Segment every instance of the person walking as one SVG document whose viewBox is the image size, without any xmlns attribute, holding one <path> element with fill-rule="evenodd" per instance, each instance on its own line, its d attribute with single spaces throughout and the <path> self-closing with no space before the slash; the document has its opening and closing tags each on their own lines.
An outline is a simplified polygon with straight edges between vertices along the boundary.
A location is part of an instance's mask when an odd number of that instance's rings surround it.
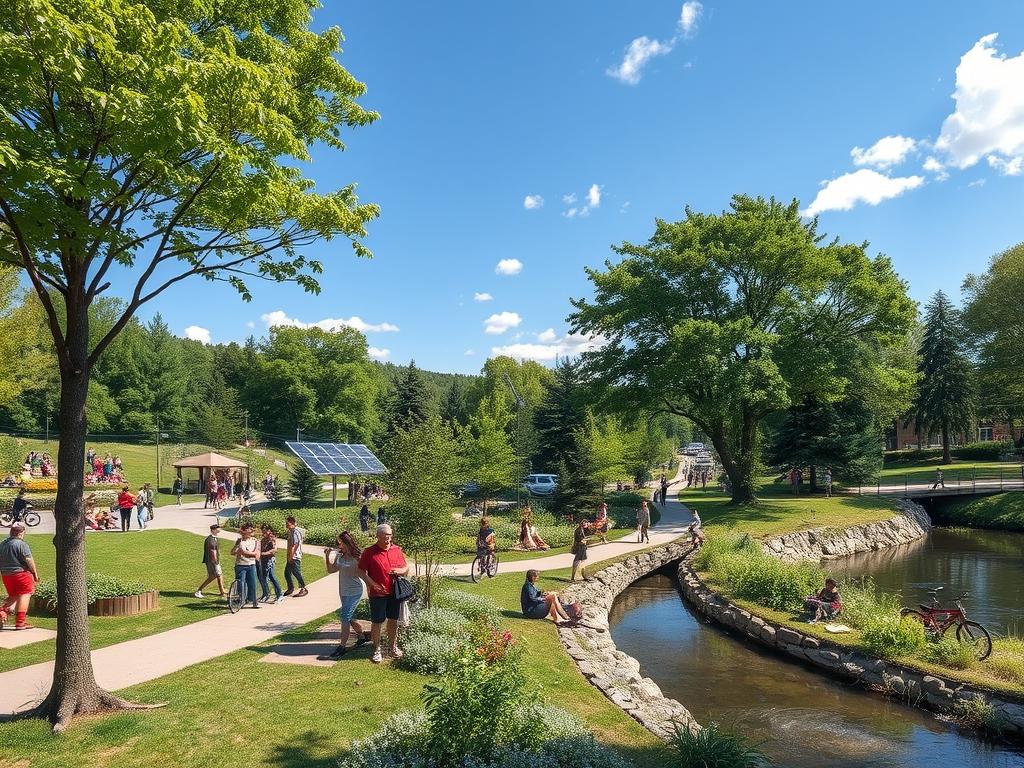
<svg viewBox="0 0 1024 768">
<path fill-rule="evenodd" d="M 286 585 L 285 596 L 291 596 L 294 591 L 293 577 L 298 583 L 300 588 L 294 597 L 302 597 L 308 594 L 301 568 L 302 552 L 305 530 L 297 526 L 294 516 L 288 516 L 286 520 L 287 536 L 287 548 L 285 572 Z"/>
<path fill-rule="evenodd" d="M 359 515 L 360 528 L 363 533 L 368 533 L 371 513 L 368 504 L 362 504 Z"/>
<path fill-rule="evenodd" d="M 639 508 L 637 514 L 638 543 L 649 542 L 649 529 L 651 522 L 651 516 L 646 500 L 642 500 Z"/>
<path fill-rule="evenodd" d="M 277 543 L 275 531 L 269 524 L 261 525 L 260 554 L 258 576 L 262 591 L 260 602 L 265 603 L 270 602 L 268 582 L 273 586 L 275 594 L 274 601 L 278 603 L 283 602 L 284 598 L 280 584 L 276 577 L 275 570 Z"/>
<path fill-rule="evenodd" d="M 832 472 L 830 468 L 826 468 L 823 479 L 825 488 L 825 495 L 830 498 L 832 495 L 832 491 L 833 477 Z"/>
<path fill-rule="evenodd" d="M 9 537 L 0 544 L 0 577 L 7 593 L 7 597 L 0 607 L 0 629 L 7 622 L 12 608 L 15 614 L 15 630 L 31 629 L 34 627 L 26 622 L 26 618 L 31 596 L 39 579 L 38 572 L 30 547 L 24 540 L 25 526 L 22 522 L 16 521 L 11 525 Z"/>
<path fill-rule="evenodd" d="M 93 463 L 96 456 L 95 450 L 90 447 L 87 451 L 86 454 L 85 462 L 89 472 L 93 471 Z"/>
<path fill-rule="evenodd" d="M 936 478 L 934 483 L 931 490 L 933 490 L 941 486 L 945 490 L 944 475 L 944 471 L 940 468 L 936 470 Z"/>
<path fill-rule="evenodd" d="M 216 510 L 216 497 L 217 485 L 216 478 L 211 474 L 206 484 L 206 499 L 204 503 L 204 509 L 208 508 L 208 506 L 213 506 Z"/>
<path fill-rule="evenodd" d="M 219 596 L 224 597 L 226 593 L 219 556 L 219 534 L 221 529 L 219 523 L 215 523 L 210 526 L 210 533 L 204 541 L 202 561 L 206 567 L 207 577 L 193 595 L 197 598 L 203 598 L 203 588 L 216 581 L 219 591 Z"/>
<path fill-rule="evenodd" d="M 364 579 L 358 566 L 363 551 L 356 543 L 351 533 L 346 530 L 338 535 L 336 548 L 324 548 L 324 555 L 328 573 L 338 573 L 340 606 L 338 613 L 341 624 L 341 632 L 337 648 L 330 654 L 319 658 L 326 660 L 339 660 L 348 650 L 349 635 L 354 632 L 357 637 L 354 647 L 358 648 L 371 641 L 372 636 L 354 616 L 363 595 Z"/>
<path fill-rule="evenodd" d="M 251 607 L 255 609 L 259 608 L 256 591 L 257 581 L 257 561 L 259 557 L 260 543 L 253 535 L 253 525 L 247 522 L 242 524 L 240 531 L 241 536 L 236 542 L 230 553 L 236 557 L 235 570 L 235 578 L 240 584 L 242 588 L 242 602 L 251 601 Z"/>
<path fill-rule="evenodd" d="M 667 493 L 669 486 L 666 475 L 662 474 L 660 481 L 661 497 L 661 504 L 663 507 L 666 506 L 667 500 Z"/>
<path fill-rule="evenodd" d="M 182 496 L 184 492 L 184 486 L 182 478 L 177 477 L 172 486 L 172 492 L 175 496 L 177 505 L 181 505 L 182 501 Z"/>
<path fill-rule="evenodd" d="M 588 546 L 587 535 L 587 521 L 582 518 L 578 521 L 577 527 L 574 532 L 574 539 L 571 551 L 574 556 L 570 581 L 575 582 L 577 571 L 579 569 L 581 577 L 585 581 L 590 581 L 589 577 L 586 576 L 584 563 L 587 559 L 587 550 Z"/>
<path fill-rule="evenodd" d="M 128 486 L 125 485 L 117 498 L 121 527 L 122 532 L 127 532 L 130 528 L 131 517 L 133 508 L 135 505 L 135 499 L 131 494 Z"/>
<path fill-rule="evenodd" d="M 405 655 L 398 646 L 398 620 L 402 603 L 393 596 L 393 577 L 408 575 L 409 569 L 402 549 L 393 543 L 393 532 L 391 526 L 385 523 L 376 527 L 377 542 L 364 550 L 357 563 L 361 576 L 368 586 L 371 618 L 371 638 L 374 648 L 371 662 L 380 664 L 383 659 L 381 648 L 381 630 L 386 621 L 390 657 L 397 659 Z"/>
<path fill-rule="evenodd" d="M 138 494 L 135 499 L 136 507 L 136 514 L 139 530 L 145 530 L 148 518 L 148 506 L 150 502 L 150 498 L 151 492 L 147 483 L 140 488 Z"/>
<path fill-rule="evenodd" d="M 382 506 L 378 508 L 376 518 L 376 522 L 378 526 L 387 523 L 386 511 L 385 507 Z"/>
</svg>

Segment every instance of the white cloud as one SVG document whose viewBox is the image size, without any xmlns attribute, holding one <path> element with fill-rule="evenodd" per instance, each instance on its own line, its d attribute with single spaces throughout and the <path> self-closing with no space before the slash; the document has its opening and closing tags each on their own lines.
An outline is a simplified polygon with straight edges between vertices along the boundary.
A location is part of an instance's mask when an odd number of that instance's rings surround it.
<svg viewBox="0 0 1024 768">
<path fill-rule="evenodd" d="M 390 354 L 390 350 L 386 348 L 378 348 L 371 346 L 368 349 L 368 353 L 371 358 L 379 360 L 386 359 Z"/>
<path fill-rule="evenodd" d="M 602 187 L 595 183 L 591 185 L 587 193 L 588 206 L 591 208 L 595 208 L 600 206 L 601 198 L 601 191 Z"/>
<path fill-rule="evenodd" d="M 691 37 L 696 33 L 698 24 L 703 12 L 703 5 L 695 0 L 689 0 L 682 5 L 678 26 L 684 37 Z"/>
<path fill-rule="evenodd" d="M 247 321 L 246 326 L 247 328 L 251 329 L 255 328 L 255 322 L 251 321 Z"/>
<path fill-rule="evenodd" d="M 578 201 L 577 193 L 571 193 L 562 197 L 563 201 L 566 205 L 573 206 L 562 212 L 562 215 L 568 218 L 583 217 L 589 216 L 591 210 L 600 206 L 602 195 L 603 186 L 593 182 L 585 194 L 587 201 L 585 205 L 580 206 L 572 205 Z"/>
<path fill-rule="evenodd" d="M 473 296 L 473 300 L 477 302 L 485 302 L 493 300 L 493 296 L 489 293 L 485 292 L 475 292 Z"/>
<path fill-rule="evenodd" d="M 598 349 L 605 344 L 605 340 L 599 337 L 595 337 L 578 334 L 569 334 L 559 340 L 554 338 L 551 343 L 522 343 L 493 347 L 491 351 L 493 355 L 505 355 L 520 359 L 525 359 L 548 362 L 560 357 L 569 357 L 577 355 L 583 352 Z"/>
<path fill-rule="evenodd" d="M 468 349 L 464 351 L 463 355 L 466 356 L 474 356 L 476 351 L 472 349 Z"/>
<path fill-rule="evenodd" d="M 910 152 L 916 148 L 917 144 L 913 139 L 899 135 L 883 137 L 866 150 L 858 146 L 851 149 L 851 155 L 855 166 L 869 166 L 884 170 L 902 163 Z"/>
<path fill-rule="evenodd" d="M 968 183 L 967 185 L 969 188 L 980 187 L 984 186 L 986 182 L 986 178 L 979 178 Z"/>
<path fill-rule="evenodd" d="M 506 333 L 509 329 L 517 327 L 521 324 L 522 319 L 518 313 L 506 311 L 493 314 L 484 321 L 485 328 L 484 329 L 485 333 L 495 335 Z"/>
<path fill-rule="evenodd" d="M 497 274 L 504 275 L 517 275 L 522 271 L 523 265 L 521 261 L 512 257 L 511 259 L 501 259 L 496 266 L 495 271 Z"/>
<path fill-rule="evenodd" d="M 540 208 L 544 206 L 544 200 L 542 196 L 538 194 L 538 195 L 529 194 L 524 197 L 523 206 L 527 210 L 532 210 Z"/>
<path fill-rule="evenodd" d="M 192 325 L 184 328 L 184 336 L 188 339 L 198 341 L 204 344 L 211 344 L 211 334 L 210 330 L 196 325 Z"/>
<path fill-rule="evenodd" d="M 668 54 L 673 48 L 672 42 L 665 43 L 651 39 L 646 36 L 641 36 L 633 40 L 627 48 L 622 61 L 617 67 L 610 67 L 605 73 L 629 85 L 635 85 L 640 82 L 644 68 L 649 61 L 656 56 Z"/>
<path fill-rule="evenodd" d="M 577 193 L 573 192 L 562 196 L 562 202 L 568 205 L 572 205 L 578 201 Z"/>
<path fill-rule="evenodd" d="M 956 105 L 954 112 L 944 120 L 935 148 L 946 156 L 949 164 L 961 169 L 973 166 L 983 158 L 995 157 L 988 162 L 1006 174 L 1020 166 L 1020 158 L 1024 157 L 1024 78 L 1024 51 L 1012 58 L 998 53 L 996 46 L 997 33 L 983 36 L 961 59 L 956 71 L 956 85 L 953 95 Z"/>
<path fill-rule="evenodd" d="M 948 177 L 943 164 L 933 156 L 928 156 L 922 166 L 923 170 L 934 173 L 943 179 Z"/>
<path fill-rule="evenodd" d="M 622 213 L 627 213 L 629 209 L 631 204 L 630 201 L 625 201 L 623 205 L 620 207 L 619 212 Z"/>
<path fill-rule="evenodd" d="M 986 159 L 990 167 L 997 170 L 1002 174 L 1012 176 L 1020 175 L 1023 169 L 1022 166 L 1024 163 L 1024 155 L 1020 155 L 1010 158 L 1006 158 L 996 155 L 988 155 Z"/>
<path fill-rule="evenodd" d="M 538 341 L 548 343 L 555 341 L 557 335 L 553 328 L 549 328 L 544 331 L 540 332 L 537 336 Z"/>
<path fill-rule="evenodd" d="M 869 169 L 862 169 L 824 182 L 813 202 L 801 213 L 805 216 L 813 216 L 824 211 L 835 210 L 849 210 L 859 202 L 865 202 L 871 205 L 876 205 L 884 200 L 900 196 L 905 191 L 919 187 L 925 182 L 923 176 L 890 177 Z"/>
<path fill-rule="evenodd" d="M 288 316 L 284 311 L 276 310 L 262 315 L 261 319 L 266 323 L 268 327 L 287 326 L 302 328 L 309 328 L 316 327 L 326 331 L 335 331 L 342 327 L 350 327 L 363 332 L 399 332 L 398 326 L 387 322 L 376 324 L 368 323 L 356 316 L 346 319 L 328 318 L 313 322 L 304 322 Z"/>
</svg>

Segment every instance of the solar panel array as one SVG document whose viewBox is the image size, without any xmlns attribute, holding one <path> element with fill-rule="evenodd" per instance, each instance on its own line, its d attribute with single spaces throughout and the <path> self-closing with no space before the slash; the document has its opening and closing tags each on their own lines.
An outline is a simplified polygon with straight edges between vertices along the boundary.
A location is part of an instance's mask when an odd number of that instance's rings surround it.
<svg viewBox="0 0 1024 768">
<path fill-rule="evenodd" d="M 375 475 L 387 473 L 387 469 L 365 445 L 357 444 L 286 442 L 286 446 L 313 472 L 318 475 Z"/>
</svg>

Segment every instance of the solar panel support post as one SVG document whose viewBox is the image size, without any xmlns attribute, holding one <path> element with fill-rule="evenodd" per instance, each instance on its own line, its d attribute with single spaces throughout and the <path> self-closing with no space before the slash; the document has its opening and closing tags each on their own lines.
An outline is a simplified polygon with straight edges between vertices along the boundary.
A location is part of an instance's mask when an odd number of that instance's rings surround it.
<svg viewBox="0 0 1024 768">
<path fill-rule="evenodd" d="M 332 475 L 332 501 L 333 507 L 336 511 L 337 505 L 337 475 Z"/>
</svg>

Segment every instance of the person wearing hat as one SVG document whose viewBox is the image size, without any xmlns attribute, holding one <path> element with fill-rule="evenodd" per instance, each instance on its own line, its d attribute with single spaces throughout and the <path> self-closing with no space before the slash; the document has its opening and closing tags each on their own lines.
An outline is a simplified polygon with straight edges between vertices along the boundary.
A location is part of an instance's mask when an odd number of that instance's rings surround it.
<svg viewBox="0 0 1024 768">
<path fill-rule="evenodd" d="M 29 545 L 24 541 L 25 525 L 19 521 L 11 525 L 9 538 L 0 543 L 0 574 L 8 596 L 0 608 L 0 628 L 7 622 L 11 608 L 14 608 L 16 616 L 15 630 L 31 629 L 32 625 L 25 622 L 31 596 L 39 579 L 37 569 Z"/>
<path fill-rule="evenodd" d="M 216 580 L 220 597 L 224 597 L 226 593 L 223 579 L 222 570 L 219 558 L 219 534 L 221 529 L 219 523 L 215 523 L 210 526 L 210 534 L 204 541 L 202 562 L 206 565 L 207 577 L 194 594 L 196 598 L 204 598 L 202 589 Z"/>
</svg>

